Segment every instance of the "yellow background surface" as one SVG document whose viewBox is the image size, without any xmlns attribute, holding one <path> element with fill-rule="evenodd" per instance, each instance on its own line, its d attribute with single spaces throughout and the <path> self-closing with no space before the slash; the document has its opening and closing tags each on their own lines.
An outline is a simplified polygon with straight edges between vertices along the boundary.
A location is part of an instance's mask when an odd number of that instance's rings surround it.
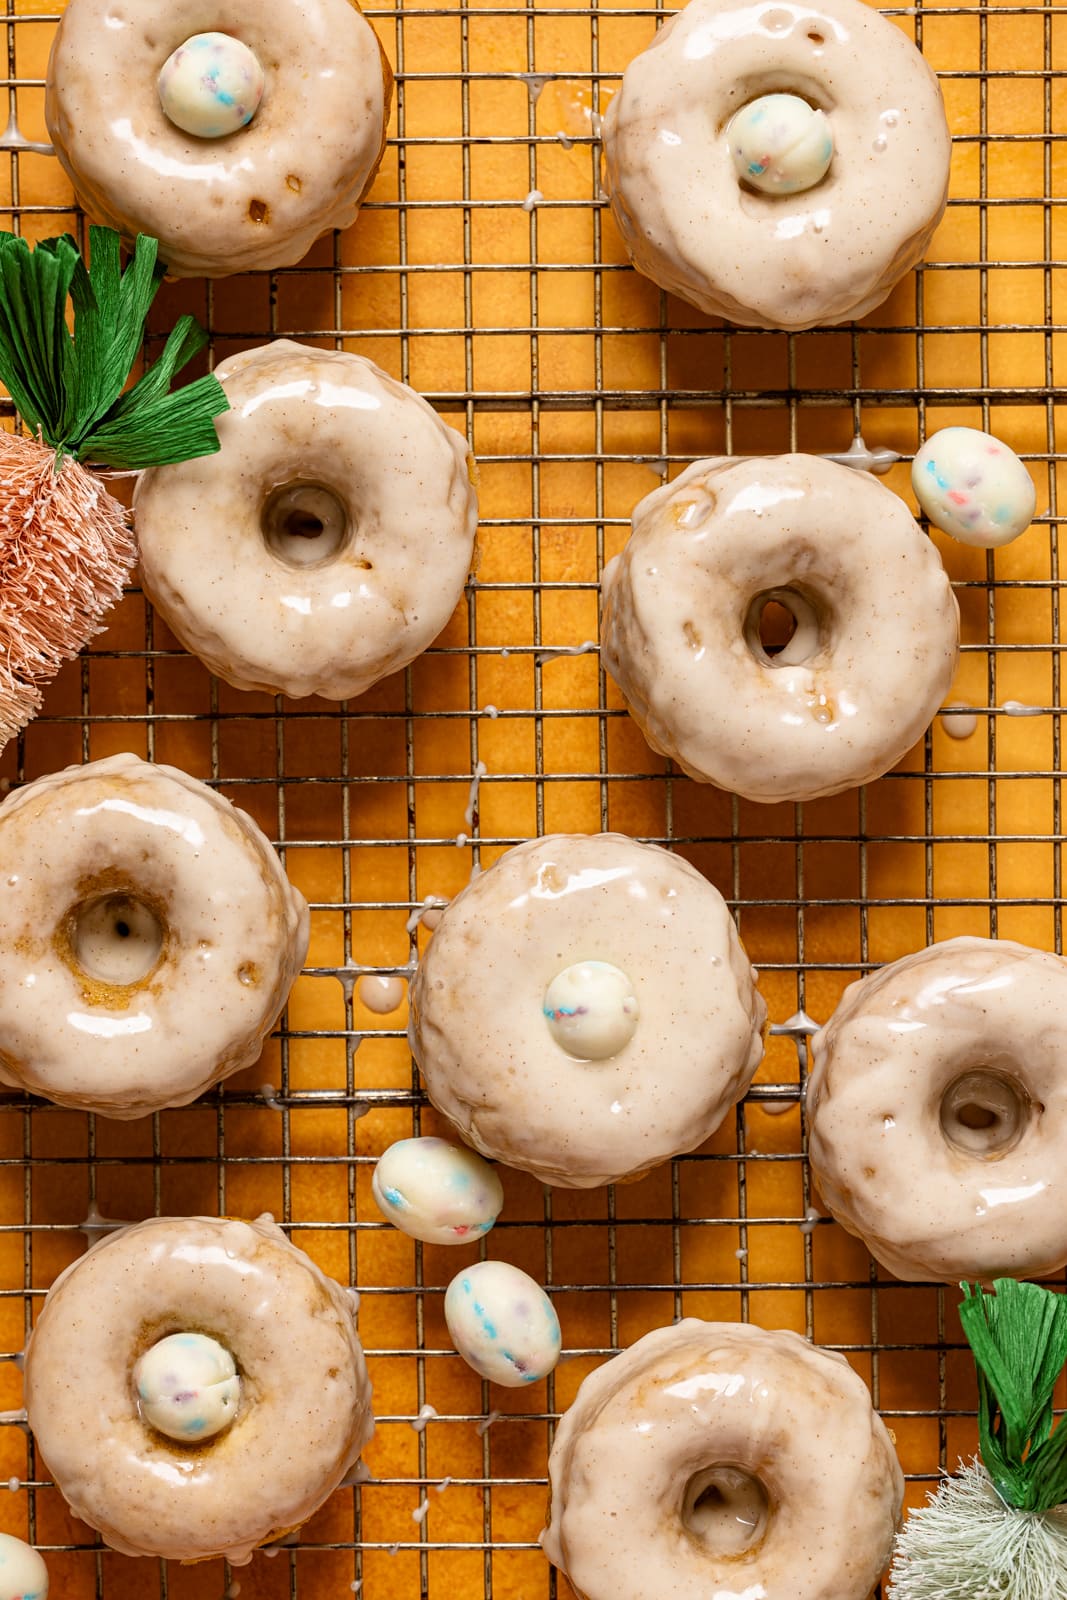
<svg viewBox="0 0 1067 1600">
<path fill-rule="evenodd" d="M 811 1202 L 793 1041 L 772 1036 L 759 1079 L 792 1105 L 773 1117 L 752 1096 L 705 1147 L 616 1192 L 552 1193 L 505 1171 L 506 1212 L 487 1246 L 550 1284 L 567 1353 L 552 1379 L 522 1391 L 487 1390 L 450 1350 L 441 1312 L 444 1284 L 476 1251 L 421 1247 L 382 1224 L 369 1193 L 372 1161 L 395 1137 L 440 1127 L 420 1100 L 399 1014 L 376 1018 L 345 990 L 336 969 L 404 967 L 412 950 L 405 922 L 424 895 L 449 896 L 511 844 L 538 831 L 614 829 L 673 845 L 716 881 L 733 906 L 776 1024 L 799 1008 L 825 1021 L 847 981 L 936 937 L 992 933 L 1061 948 L 1060 582 L 1055 524 L 1065 379 L 1067 16 L 1060 5 L 922 6 L 893 14 L 941 73 L 955 145 L 951 201 L 927 265 L 856 329 L 786 335 L 727 331 L 632 273 L 599 190 L 595 119 L 657 24 L 654 6 L 416 3 L 368 13 L 399 76 L 388 152 L 360 222 L 287 273 L 165 287 L 153 326 L 189 308 L 209 325 L 214 360 L 276 333 L 363 353 L 424 392 L 473 443 L 483 516 L 479 573 L 445 633 L 425 658 L 348 707 L 240 693 L 210 679 L 131 589 L 90 651 L 56 679 L 41 716 L 2 760 L 13 782 L 124 749 L 183 766 L 244 806 L 283 848 L 288 871 L 313 904 L 309 968 L 261 1062 L 194 1107 L 124 1126 L 7 1097 L 0 1118 L 0 1406 L 21 1405 L 17 1354 L 49 1283 L 83 1251 L 89 1203 L 109 1217 L 271 1210 L 325 1269 L 357 1285 L 380 1425 L 366 1458 L 374 1481 L 335 1494 L 293 1547 L 236 1574 L 242 1600 L 338 1600 L 360 1581 L 364 1597 L 542 1600 L 554 1583 L 538 1550 L 552 1420 L 604 1356 L 681 1313 L 792 1327 L 846 1352 L 893 1428 L 915 1505 L 939 1470 L 974 1445 L 974 1386 L 950 1291 L 898 1285 L 832 1222 L 800 1229 Z M 542 649 L 597 639 L 597 571 L 623 543 L 635 501 L 699 455 L 847 448 L 854 432 L 907 455 L 936 426 L 988 426 L 1026 456 L 1038 484 L 1038 520 L 1017 543 L 991 557 L 935 535 L 961 602 L 964 651 L 952 698 L 977 710 L 977 732 L 957 742 L 938 723 L 892 774 L 863 791 L 804 806 L 755 807 L 672 775 L 646 747 L 592 653 L 554 658 Z M 57 1598 L 236 1595 L 223 1564 L 167 1569 L 106 1553 L 68 1512 L 19 1426 L 0 1427 L 0 1525 L 47 1546 Z M 36 239 L 77 226 L 64 176 L 51 157 L 0 155 L 0 220 Z M 24 135 L 43 140 L 43 79 L 55 16 L 6 0 L 9 93 Z M 458 845 L 475 762 L 486 764 L 474 840 Z M 419 1434 L 409 1424 L 425 1402 L 440 1414 Z M 906 462 L 885 481 L 911 501 Z"/>
</svg>

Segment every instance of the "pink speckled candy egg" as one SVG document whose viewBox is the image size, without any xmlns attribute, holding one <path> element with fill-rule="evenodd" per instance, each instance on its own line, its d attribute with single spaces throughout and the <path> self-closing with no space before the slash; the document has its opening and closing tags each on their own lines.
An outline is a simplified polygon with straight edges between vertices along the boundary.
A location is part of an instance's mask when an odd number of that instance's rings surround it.
<svg viewBox="0 0 1067 1600">
<path fill-rule="evenodd" d="M 400 1140 L 387 1148 L 377 1163 L 372 1180 L 373 1197 L 385 1218 L 413 1238 L 429 1243 L 455 1245 L 474 1241 L 490 1231 L 504 1203 L 501 1181 L 492 1166 L 475 1152 L 431 1135 Z"/>
<path fill-rule="evenodd" d="M 934 525 L 966 545 L 993 549 L 1011 542 L 1028 528 L 1035 512 L 1036 490 L 1027 468 L 1006 444 L 985 432 L 962 426 L 943 429 L 932 435 L 913 460 L 911 484 L 925 514 Z"/>
<path fill-rule="evenodd" d="M 449 1333 L 459 1355 L 483 1378 L 506 1387 L 520 1387 L 543 1379 L 557 1364 L 561 1351 L 561 1328 L 553 1305 L 543 1288 L 524 1272 L 506 1261 L 482 1260 L 458 1273 L 445 1291 L 444 1314 Z"/>
<path fill-rule="evenodd" d="M 0 1535 L 0 1600 L 46 1600 L 49 1592 L 49 1577 L 44 1561 L 38 1552 L 20 1539 L 5 1533 Z"/>
</svg>

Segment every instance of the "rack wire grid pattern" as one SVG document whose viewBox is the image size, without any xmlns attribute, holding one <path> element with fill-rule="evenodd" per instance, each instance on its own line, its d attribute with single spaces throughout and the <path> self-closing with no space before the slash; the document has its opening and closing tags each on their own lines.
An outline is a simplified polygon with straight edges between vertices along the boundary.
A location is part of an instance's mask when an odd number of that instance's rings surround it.
<svg viewBox="0 0 1067 1600">
<path fill-rule="evenodd" d="M 940 936 L 998 934 L 1061 950 L 1060 582 L 1056 522 L 1064 347 L 1064 146 L 1067 15 L 1059 4 L 918 5 L 889 12 L 939 69 L 955 139 L 952 197 L 928 263 L 860 326 L 795 335 L 730 331 L 658 292 L 628 268 L 599 186 L 598 113 L 666 13 L 647 4 L 398 4 L 368 12 L 397 73 L 387 157 L 359 222 L 289 271 L 164 289 L 156 328 L 187 308 L 207 322 L 211 361 L 275 334 L 364 353 L 423 392 L 470 441 L 480 468 L 480 566 L 450 627 L 425 658 L 348 707 L 239 693 L 207 677 L 131 588 L 98 641 L 48 691 L 44 713 L 2 757 L 11 783 L 124 748 L 187 768 L 247 808 L 270 834 L 313 907 L 310 964 L 262 1061 L 191 1108 L 121 1125 L 5 1095 L 0 1110 L 0 1324 L 2 1525 L 41 1544 L 63 1600 L 135 1596 L 402 1600 L 422 1594 L 528 1600 L 571 1593 L 538 1552 L 553 1423 L 592 1366 L 681 1313 L 792 1327 L 849 1357 L 894 1431 L 912 1503 L 975 1442 L 973 1381 L 949 1290 L 896 1283 L 815 1207 L 804 1154 L 805 1017 L 823 1021 L 854 976 Z M 422 1097 L 399 1014 L 374 1016 L 352 984 L 361 972 L 404 972 L 427 930 L 410 921 L 427 896 L 448 897 L 510 845 L 537 832 L 612 828 L 678 849 L 723 889 L 758 968 L 774 1025 L 756 1086 L 709 1144 L 616 1191 L 545 1191 L 521 1174 L 505 1173 L 506 1211 L 482 1250 L 517 1262 L 550 1287 L 561 1315 L 566 1356 L 553 1377 L 518 1394 L 485 1387 L 451 1350 L 441 1316 L 444 1284 L 475 1253 L 419 1246 L 384 1225 L 369 1196 L 372 1161 L 394 1137 L 441 1127 Z M 597 664 L 597 578 L 641 496 L 698 456 L 846 448 L 855 435 L 908 456 L 929 430 L 955 421 L 993 428 L 1026 457 L 1038 481 L 1040 517 L 1024 539 L 993 555 L 939 541 L 962 607 L 964 650 L 953 697 L 978 717 L 971 738 L 950 738 L 943 719 L 895 771 L 866 790 L 804 806 L 752 806 L 679 777 L 649 751 Z M 190 1568 L 114 1556 L 68 1513 L 20 1424 L 19 1352 L 50 1282 L 113 1217 L 266 1210 L 335 1277 L 357 1286 L 379 1420 L 366 1483 L 338 1491 L 291 1544 L 234 1575 L 219 1562 Z M 33 239 L 82 225 L 43 130 L 43 72 L 57 15 L 5 0 L 10 121 L 1 142 L 4 216 Z M 906 459 L 886 479 L 908 496 Z"/>
</svg>

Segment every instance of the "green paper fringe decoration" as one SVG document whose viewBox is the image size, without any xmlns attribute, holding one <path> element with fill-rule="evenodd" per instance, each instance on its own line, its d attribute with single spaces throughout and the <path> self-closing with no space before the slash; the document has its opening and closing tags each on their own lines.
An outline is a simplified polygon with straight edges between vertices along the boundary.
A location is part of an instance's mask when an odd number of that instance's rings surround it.
<svg viewBox="0 0 1067 1600">
<path fill-rule="evenodd" d="M 122 391 L 143 343 L 145 321 L 162 279 L 155 239 L 140 234 L 125 273 L 121 267 L 119 235 L 111 229 L 92 226 L 88 268 L 70 235 L 41 242 L 32 251 L 23 238 L 0 232 L 0 375 L 27 427 L 62 456 L 122 470 L 141 470 L 216 452 L 220 447 L 213 419 L 229 408 L 225 393 L 215 376 L 204 376 L 171 394 L 173 377 L 206 344 L 206 335 L 190 315 L 179 318 L 159 358 L 127 393 Z M 65 321 L 68 297 L 73 305 L 73 336 Z"/>
</svg>

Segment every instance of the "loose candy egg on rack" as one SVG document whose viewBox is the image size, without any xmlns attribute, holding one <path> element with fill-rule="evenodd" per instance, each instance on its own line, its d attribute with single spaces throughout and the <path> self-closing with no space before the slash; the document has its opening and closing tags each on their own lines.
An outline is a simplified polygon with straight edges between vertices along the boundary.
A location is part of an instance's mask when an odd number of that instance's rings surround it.
<svg viewBox="0 0 1067 1600">
<path fill-rule="evenodd" d="M 206 1335 L 194 1332 L 177 1332 L 158 1341 L 141 1356 L 133 1371 L 141 1416 L 166 1437 L 185 1443 L 199 1443 L 217 1434 L 230 1425 L 237 1415 L 241 1385 L 232 1354 L 222 1344 Z"/>
<path fill-rule="evenodd" d="M 997 548 L 1014 540 L 1029 527 L 1035 511 L 1036 489 L 1027 468 L 1007 445 L 986 432 L 962 426 L 941 429 L 926 442 L 913 460 L 911 484 L 925 514 L 932 523 L 961 542 L 983 548 Z"/>
<path fill-rule="evenodd" d="M 0 1536 L 0 1600 L 45 1600 L 49 1592 L 49 1576 L 44 1561 L 37 1551 L 20 1539 L 3 1532 Z"/>
<path fill-rule="evenodd" d="M 251 121 L 259 107 L 264 91 L 264 72 L 254 52 L 239 39 L 221 32 L 207 32 L 191 36 L 172 53 L 159 72 L 158 93 L 164 113 L 174 126 L 198 138 L 212 139 L 225 137 L 238 131 Z"/>
<path fill-rule="evenodd" d="M 556 1365 L 561 1351 L 561 1332 L 557 1314 L 547 1294 L 531 1277 L 507 1262 L 483 1260 L 460 1272 L 450 1283 L 444 1301 L 445 1322 L 458 1354 L 483 1378 L 507 1387 L 518 1387 L 543 1379 Z"/>
<path fill-rule="evenodd" d="M 742 107 L 727 124 L 726 134 L 738 179 L 766 194 L 787 195 L 804 191 L 818 184 L 828 171 L 834 152 L 833 132 L 828 117 L 799 96 L 780 92 L 759 97 Z"/>
<path fill-rule="evenodd" d="M 466 1243 L 487 1233 L 493 1226 L 503 1205 L 503 1185 L 493 1167 L 475 1152 L 437 1137 L 424 1136 L 398 1140 L 381 1155 L 372 1178 L 372 1190 L 376 1203 L 386 1219 L 408 1235 L 427 1243 L 452 1245 Z"/>
</svg>

